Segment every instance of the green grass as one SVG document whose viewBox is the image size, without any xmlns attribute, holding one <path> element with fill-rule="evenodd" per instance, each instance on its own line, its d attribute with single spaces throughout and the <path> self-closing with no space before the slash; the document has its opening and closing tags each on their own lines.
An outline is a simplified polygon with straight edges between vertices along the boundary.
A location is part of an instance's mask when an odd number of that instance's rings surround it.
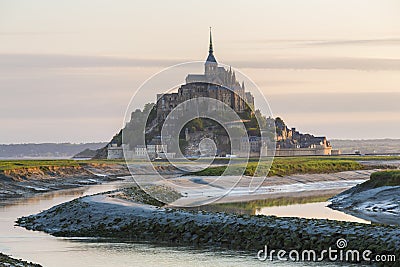
<svg viewBox="0 0 400 267">
<path fill-rule="evenodd" d="M 82 165 L 93 164 L 108 164 L 123 163 L 126 161 L 120 160 L 87 160 L 83 161 L 69 160 L 64 160 L 0 160 L 0 171 L 20 169 L 22 168 L 49 167 L 63 167 L 72 166 L 74 167 Z"/>
<path fill-rule="evenodd" d="M 271 176 L 277 175 L 279 176 L 295 174 L 308 173 L 328 173 L 344 171 L 355 170 L 360 170 L 366 168 L 356 161 L 347 159 L 318 158 L 308 157 L 306 158 L 279 158 L 275 159 L 271 167 L 270 171 L 268 175 Z M 249 172 L 247 175 L 253 176 L 255 174 L 253 172 Z"/>
<path fill-rule="evenodd" d="M 277 175 L 287 175 L 299 173 L 323 173 L 363 169 L 364 167 L 356 161 L 361 160 L 400 160 L 399 156 L 316 156 L 312 157 L 279 157 L 275 158 L 272 167 L 268 176 Z M 0 160 L 0 171 L 10 170 L 22 168 L 43 167 L 60 166 L 58 167 L 69 166 L 75 166 L 91 164 L 125 164 L 125 160 L 108 160 L 104 159 L 96 160 L 67 160 Z M 194 174 L 208 176 L 221 175 L 225 169 L 224 165 L 216 167 L 211 167 Z M 258 162 L 254 159 L 250 159 L 246 168 L 245 175 L 253 176 L 255 173 L 255 169 Z M 213 163 L 227 164 L 229 159 L 216 158 Z M 232 175 L 241 174 L 241 167 L 238 162 L 237 168 L 232 171 Z M 268 164 L 262 164 L 260 167 L 261 174 L 266 172 L 268 168 Z M 243 159 L 231 159 L 232 163 L 235 164 L 235 161 L 239 162 Z M 163 165 L 169 163 L 163 162 L 157 162 L 156 165 Z"/>
<path fill-rule="evenodd" d="M 291 161 L 294 160 L 298 161 L 305 160 L 318 160 L 322 159 L 341 160 L 367 161 L 378 160 L 386 161 L 389 160 L 400 160 L 400 156 L 374 156 L 344 155 L 341 155 L 337 156 L 303 156 L 281 157 L 275 157 L 275 160 Z M 216 158 L 215 160 L 216 162 L 221 161 L 221 162 L 228 161 L 228 159 L 224 158 Z M 237 158 L 233 158 L 230 160 L 235 161 L 240 161 L 244 159 Z M 254 158 L 250 158 L 249 161 L 258 161 L 258 159 Z"/>
<path fill-rule="evenodd" d="M 0 161 L 0 171 L 9 170 L 24 168 L 44 167 L 57 166 L 78 166 L 79 164 L 78 162 L 71 160 L 9 160 L 5 161 Z"/>
<path fill-rule="evenodd" d="M 290 157 L 286 158 L 275 158 L 269 171 L 268 176 L 282 176 L 294 174 L 313 173 L 328 173 L 344 171 L 365 169 L 365 167 L 356 161 L 347 159 L 326 157 Z M 257 162 L 249 162 L 246 167 L 244 174 L 250 176 L 259 176 L 267 173 L 269 167 L 269 163 L 261 163 L 257 173 Z M 194 173 L 194 175 L 207 176 L 212 176 L 221 175 L 225 170 L 227 166 L 219 166 L 215 167 L 210 167 L 201 171 Z M 238 164 L 227 174 L 232 175 L 240 175 L 244 165 L 242 164 Z"/>
<path fill-rule="evenodd" d="M 390 170 L 388 171 L 376 172 L 371 175 L 370 180 L 367 181 L 360 185 L 360 186 L 363 190 L 368 189 L 370 189 L 385 186 L 400 186 L 400 170 Z"/>
</svg>

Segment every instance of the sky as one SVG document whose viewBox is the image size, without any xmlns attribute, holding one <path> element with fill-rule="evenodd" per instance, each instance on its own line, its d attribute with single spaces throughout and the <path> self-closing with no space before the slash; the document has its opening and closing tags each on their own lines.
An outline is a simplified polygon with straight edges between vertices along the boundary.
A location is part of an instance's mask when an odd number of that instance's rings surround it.
<svg viewBox="0 0 400 267">
<path fill-rule="evenodd" d="M 61 142 L 85 142 L 108 141 L 124 124 L 125 112 L 133 94 L 146 79 L 172 65 L 190 61 L 203 61 L 207 58 L 209 26 L 213 29 L 214 53 L 218 61 L 238 69 L 256 83 L 269 103 L 274 116 L 280 116 L 288 125 L 301 131 L 336 139 L 400 138 L 400 0 L 325 0 L 207 1 L 144 1 L 78 0 L 62 1 L 40 0 L 0 0 L 0 143 Z M 154 102 L 156 96 L 149 93 L 143 101 Z"/>
</svg>

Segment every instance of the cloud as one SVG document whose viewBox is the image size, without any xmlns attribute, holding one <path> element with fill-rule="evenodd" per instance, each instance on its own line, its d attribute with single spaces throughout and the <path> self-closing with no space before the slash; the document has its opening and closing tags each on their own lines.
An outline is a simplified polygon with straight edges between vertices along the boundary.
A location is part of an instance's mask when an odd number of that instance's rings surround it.
<svg viewBox="0 0 400 267">
<path fill-rule="evenodd" d="M 28 31 L 19 31 L 21 32 L 16 31 L 12 32 L 13 31 L 5 32 L 3 31 L 2 33 L 0 30 L 0 37 L 3 36 L 9 37 L 10 36 L 24 36 L 29 35 L 27 36 L 45 35 L 56 35 L 73 34 L 77 32 L 59 32 L 53 31 L 55 32 L 46 31 L 48 32 Z"/>
<path fill-rule="evenodd" d="M 317 114 L 322 117 L 328 114 L 344 114 L 351 118 L 353 113 L 364 113 L 373 112 L 377 113 L 381 112 L 394 113 L 400 115 L 400 107 L 397 102 L 400 98 L 400 92 L 370 92 L 368 93 L 308 93 L 286 94 L 277 94 L 271 95 L 265 94 L 271 106 L 273 113 L 313 114 Z"/>
<path fill-rule="evenodd" d="M 231 62 L 232 65 L 241 68 L 270 69 L 309 69 L 332 70 L 342 69 L 353 70 L 378 71 L 383 70 L 400 70 L 400 59 L 374 58 L 337 57 L 327 57 L 325 58 L 322 57 L 318 58 L 274 58 L 264 61 L 235 61 Z"/>
<path fill-rule="evenodd" d="M 377 46 L 384 45 L 382 46 L 393 45 L 400 45 L 400 38 L 377 38 L 375 39 L 265 39 L 253 41 L 250 41 L 254 43 L 269 45 L 267 44 L 284 44 L 296 46 L 296 47 L 301 46 L 325 46 L 352 45 Z M 238 43 L 248 43 L 250 40 L 237 40 Z"/>
<path fill-rule="evenodd" d="M 128 58 L 105 56 L 91 56 L 73 55 L 51 54 L 0 54 L 0 70 L 20 69 L 41 68 L 94 68 L 117 67 L 165 67 L 194 60 L 182 59 L 150 59 Z M 337 69 L 360 70 L 372 71 L 385 70 L 400 70 L 400 59 L 380 58 L 331 57 L 307 58 L 302 57 L 282 58 L 272 57 L 267 60 L 243 60 L 229 61 L 230 65 L 240 68 L 269 69 L 315 69 L 328 70 Z"/>
<path fill-rule="evenodd" d="M 75 55 L 53 54 L 0 54 L 0 69 L 21 68 L 70 68 L 113 67 L 143 67 L 166 66 L 172 65 L 183 62 L 178 60 L 164 59 L 138 59 L 104 56 L 89 56 Z"/>
<path fill-rule="evenodd" d="M 285 122 L 291 127 L 296 127 L 299 131 L 325 136 L 329 139 L 363 139 L 386 138 L 399 138 L 400 130 L 400 118 L 397 113 L 385 112 L 376 112 L 372 110 L 369 112 L 363 112 L 346 114 L 344 113 L 339 114 L 331 113 L 321 115 L 317 113 L 295 113 L 281 114 Z"/>
<path fill-rule="evenodd" d="M 326 46 L 351 45 L 370 45 L 375 46 L 382 45 L 386 46 L 387 45 L 399 45 L 400 43 L 400 38 L 387 38 L 383 39 L 356 39 L 328 40 L 321 40 L 307 41 L 303 42 L 304 45 L 315 46 Z"/>
</svg>

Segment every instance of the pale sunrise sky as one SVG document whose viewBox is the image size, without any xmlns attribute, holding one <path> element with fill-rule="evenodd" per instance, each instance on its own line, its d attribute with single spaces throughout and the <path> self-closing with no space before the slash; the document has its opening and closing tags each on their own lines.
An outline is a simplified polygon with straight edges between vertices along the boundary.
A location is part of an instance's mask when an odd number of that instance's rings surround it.
<svg viewBox="0 0 400 267">
<path fill-rule="evenodd" d="M 238 69 L 255 82 L 268 100 L 274 115 L 282 117 L 287 124 L 303 132 L 326 136 L 330 139 L 400 138 L 400 0 L 345 0 L 207 1 L 133 1 L 75 0 L 63 1 L 41 0 L 0 0 L 0 143 L 108 141 L 123 125 L 125 111 L 132 96 L 140 85 L 152 75 L 174 64 L 190 61 L 205 60 L 207 56 L 209 27 L 213 28 L 214 53 L 218 61 Z M 155 101 L 155 95 L 149 93 L 143 101 Z"/>
</svg>

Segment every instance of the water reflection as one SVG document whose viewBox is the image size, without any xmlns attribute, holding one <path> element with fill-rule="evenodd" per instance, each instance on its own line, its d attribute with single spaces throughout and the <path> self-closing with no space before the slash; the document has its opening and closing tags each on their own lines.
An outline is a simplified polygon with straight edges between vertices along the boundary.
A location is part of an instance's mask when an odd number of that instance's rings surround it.
<svg viewBox="0 0 400 267">
<path fill-rule="evenodd" d="M 287 206 L 269 207 L 264 207 L 260 209 L 255 213 L 258 215 L 272 215 L 280 217 L 298 217 L 314 219 L 326 219 L 342 221 L 356 222 L 370 224 L 370 222 L 347 214 L 339 211 L 330 209 L 327 205 L 331 202 L 316 202 L 318 203 L 296 204 Z"/>
<path fill-rule="evenodd" d="M 365 223 L 369 224 L 369 221 L 350 215 L 340 211 L 330 209 L 328 206 L 331 203 L 327 201 L 334 194 L 327 194 L 323 195 L 302 197 L 284 197 L 273 199 L 256 200 L 244 202 L 228 203 L 216 204 L 191 208 L 187 209 L 199 211 L 224 212 L 239 214 L 260 215 L 271 215 L 281 217 L 295 217 L 315 219 L 326 219 L 342 221 Z"/>
<path fill-rule="evenodd" d="M 286 197 L 272 198 L 259 200 L 255 200 L 243 202 L 225 203 L 215 204 L 199 207 L 187 208 L 193 210 L 201 210 L 215 212 L 226 212 L 238 214 L 245 214 L 254 215 L 259 214 L 260 210 L 266 207 L 285 206 L 296 204 L 300 204 L 320 202 L 325 202 L 335 194 L 323 194 L 319 195 L 300 197 Z"/>
<path fill-rule="evenodd" d="M 69 196 L 76 198 L 82 196 L 87 189 L 88 188 L 78 187 L 79 188 L 74 188 L 72 189 L 55 191 L 38 194 L 33 197 L 25 198 L 15 198 L 11 199 L 1 200 L 0 204 L 0 208 L 4 206 L 21 205 L 21 204 L 28 205 L 34 205 L 42 201 L 51 200 L 51 199 L 60 197 Z"/>
<path fill-rule="evenodd" d="M 146 244 L 113 242 L 88 239 L 75 239 L 57 238 L 41 232 L 29 231 L 23 228 L 14 226 L 14 221 L 19 217 L 40 212 L 53 206 L 73 199 L 77 197 L 112 190 L 123 186 L 132 185 L 118 182 L 113 184 L 96 185 L 72 190 L 62 190 L 55 192 L 41 194 L 31 198 L 14 200 L 7 203 L 0 208 L 0 251 L 18 258 L 39 263 L 45 266 L 65 267 L 76 266 L 96 266 L 100 267 L 117 266 L 185 266 L 191 265 L 198 266 L 259 266 L 260 262 L 252 255 L 231 251 L 194 250 L 183 247 L 169 247 Z M 273 262 L 277 266 L 305 266 L 304 263 Z M 307 262 L 306 266 L 327 266 L 327 264 L 312 264 Z"/>
</svg>

